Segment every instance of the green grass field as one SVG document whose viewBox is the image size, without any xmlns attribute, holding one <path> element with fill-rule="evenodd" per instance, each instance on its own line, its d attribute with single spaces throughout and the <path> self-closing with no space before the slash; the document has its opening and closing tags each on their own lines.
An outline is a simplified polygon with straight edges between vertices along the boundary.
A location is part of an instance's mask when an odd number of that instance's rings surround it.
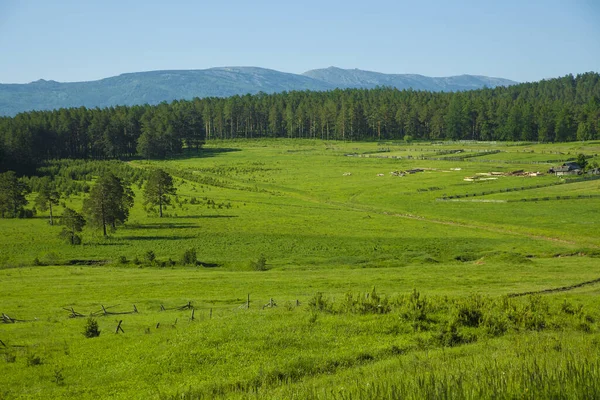
<svg viewBox="0 0 600 400">
<path fill-rule="evenodd" d="M 599 163 L 600 142 L 552 144 L 460 143 L 350 143 L 303 140 L 211 141 L 202 153 L 165 161 L 129 161 L 131 169 L 163 168 L 174 176 L 178 194 L 162 219 L 142 206 L 142 188 L 133 186 L 137 198 L 127 223 L 104 239 L 100 231 L 85 227 L 82 245 L 72 246 L 59 237 L 60 226 L 49 226 L 45 212 L 31 219 L 0 219 L 0 312 L 21 322 L 0 323 L 0 398 L 282 398 L 355 399 L 390 398 L 600 398 L 600 307 L 600 224 L 600 180 L 564 180 L 544 172 L 582 152 Z M 86 317 L 70 318 L 70 308 L 85 316 L 95 312 L 101 336 L 87 339 L 83 334 Z M 536 177 L 490 175 L 496 179 L 468 181 L 464 178 L 492 172 L 507 173 L 520 170 L 545 173 Z M 184 251 L 194 248 L 200 265 L 179 265 Z M 74 194 L 63 200 L 65 205 L 80 211 L 84 194 Z M 569 289 L 528 296 L 509 296 L 563 287 Z M 252 264 L 264 255 L 266 271 L 255 271 Z M 145 260 L 150 250 L 157 256 L 153 263 Z M 439 159 L 468 154 L 465 159 Z M 124 332 L 114 333 L 120 320 Z"/>
</svg>

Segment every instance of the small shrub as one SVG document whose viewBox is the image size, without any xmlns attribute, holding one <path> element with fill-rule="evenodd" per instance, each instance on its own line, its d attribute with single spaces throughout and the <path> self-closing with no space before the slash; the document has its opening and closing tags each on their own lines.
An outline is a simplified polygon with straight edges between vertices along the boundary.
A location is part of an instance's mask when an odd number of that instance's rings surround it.
<svg viewBox="0 0 600 400">
<path fill-rule="evenodd" d="M 576 306 L 578 307 L 573 306 L 570 302 L 565 299 L 563 303 L 561 305 L 561 310 L 562 312 L 567 314 L 574 315 L 581 312 L 583 307 L 582 305 Z"/>
<path fill-rule="evenodd" d="M 484 302 L 481 296 L 474 295 L 458 303 L 457 308 L 457 322 L 464 326 L 475 327 L 479 326 L 483 318 L 483 308 Z"/>
<path fill-rule="evenodd" d="M 407 321 L 409 321 L 415 331 L 426 330 L 430 305 L 426 297 L 421 295 L 415 288 L 412 293 L 405 298 L 401 305 L 400 317 Z"/>
<path fill-rule="evenodd" d="M 197 263 L 197 254 L 195 249 L 194 248 L 190 248 L 183 253 L 181 260 L 181 264 L 186 265 L 196 265 Z"/>
<path fill-rule="evenodd" d="M 310 310 L 313 311 L 323 311 L 327 310 L 331 307 L 330 306 L 329 302 L 325 299 L 322 292 L 318 292 L 309 300 L 308 305 Z"/>
<path fill-rule="evenodd" d="M 80 245 L 82 242 L 81 236 L 77 235 L 73 235 L 71 244 L 76 245 Z"/>
<path fill-rule="evenodd" d="M 454 321 L 445 325 L 437 335 L 436 337 L 435 337 L 439 345 L 447 347 L 453 347 L 458 345 L 470 343 L 476 340 L 476 337 L 472 336 L 466 335 L 458 331 L 457 323 Z"/>
<path fill-rule="evenodd" d="M 261 254 L 257 260 L 255 261 L 251 261 L 250 265 L 251 269 L 258 271 L 265 271 L 268 269 L 266 265 L 267 261 L 265 256 Z"/>
<path fill-rule="evenodd" d="M 4 354 L 4 358 L 7 364 L 8 363 L 14 363 L 16 360 L 16 354 L 15 354 L 12 352 L 8 352 Z"/>
<path fill-rule="evenodd" d="M 42 360 L 39 356 L 32 353 L 31 353 L 27 355 L 26 362 L 28 366 L 35 366 L 40 365 L 42 364 Z"/>
<path fill-rule="evenodd" d="M 35 216 L 36 212 L 35 208 L 33 209 L 21 209 L 18 214 L 18 218 L 24 219 L 25 218 L 27 219 L 32 218 Z"/>
<path fill-rule="evenodd" d="M 62 386 L 64 383 L 64 379 L 65 379 L 62 373 L 62 370 L 58 369 L 55 369 L 54 371 L 54 375 L 53 380 L 57 385 Z"/>
<path fill-rule="evenodd" d="M 152 250 L 148 250 L 145 254 L 144 256 L 145 260 L 149 263 L 153 263 L 156 259 L 156 255 L 155 254 Z"/>
<path fill-rule="evenodd" d="M 84 327 L 84 331 L 83 333 L 86 338 L 90 338 L 97 337 L 101 334 L 100 333 L 99 327 L 97 322 L 93 317 L 89 317 L 86 322 L 86 324 Z"/>
<path fill-rule="evenodd" d="M 491 336 L 500 336 L 504 334 L 508 330 L 509 326 L 509 322 L 507 318 L 502 314 L 498 312 L 489 312 L 482 318 L 481 325 L 487 334 Z"/>
<path fill-rule="evenodd" d="M 128 262 L 127 257 L 123 255 L 119 256 L 117 260 L 119 264 L 127 264 Z"/>
<path fill-rule="evenodd" d="M 132 260 L 132 261 L 134 265 L 140 265 L 141 263 L 141 262 L 137 256 Z"/>
</svg>

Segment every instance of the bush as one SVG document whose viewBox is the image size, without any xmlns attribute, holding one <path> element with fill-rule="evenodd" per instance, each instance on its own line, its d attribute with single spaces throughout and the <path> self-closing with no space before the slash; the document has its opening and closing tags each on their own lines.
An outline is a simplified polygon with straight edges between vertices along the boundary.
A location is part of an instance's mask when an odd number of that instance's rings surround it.
<svg viewBox="0 0 600 400">
<path fill-rule="evenodd" d="M 324 297 L 322 292 L 318 292 L 309 300 L 308 305 L 310 310 L 313 311 L 322 311 L 329 310 L 331 305 L 329 303 Z"/>
<path fill-rule="evenodd" d="M 42 358 L 34 354 L 28 354 L 26 358 L 26 362 L 28 366 L 34 366 L 41 365 L 42 363 Z"/>
<path fill-rule="evenodd" d="M 267 260 L 265 256 L 261 254 L 257 260 L 255 261 L 251 261 L 250 264 L 251 269 L 258 271 L 265 271 L 268 269 L 266 265 Z"/>
<path fill-rule="evenodd" d="M 150 250 L 145 253 L 145 260 L 150 263 L 154 262 L 156 258 L 156 257 L 155 253 L 151 250 Z"/>
<path fill-rule="evenodd" d="M 442 328 L 435 337 L 438 344 L 445 347 L 452 347 L 473 342 L 476 341 L 476 337 L 472 335 L 467 335 L 458 331 L 457 323 L 454 321 L 448 323 L 444 326 Z"/>
<path fill-rule="evenodd" d="M 30 219 L 28 218 L 33 218 L 36 214 L 36 210 L 34 209 L 20 209 L 18 213 L 18 218 L 24 219 L 25 218 Z"/>
<path fill-rule="evenodd" d="M 197 254 L 195 249 L 194 248 L 190 248 L 183 253 L 181 260 L 181 264 L 186 265 L 196 265 L 197 263 Z"/>
<path fill-rule="evenodd" d="M 484 306 L 484 302 L 482 296 L 474 295 L 466 299 L 458 302 L 456 312 L 456 319 L 459 324 L 464 326 L 475 327 L 479 326 L 483 319 L 484 315 L 483 310 Z"/>
<path fill-rule="evenodd" d="M 76 245 L 81 245 L 82 241 L 81 236 L 77 235 L 73 235 L 71 244 Z"/>
<path fill-rule="evenodd" d="M 401 302 L 400 317 L 407 321 L 409 321 L 415 331 L 424 330 L 427 328 L 427 323 L 429 319 L 428 315 L 430 310 L 430 305 L 426 297 L 421 295 L 415 288 L 413 292 L 405 297 Z"/>
<path fill-rule="evenodd" d="M 4 354 L 4 358 L 7 364 L 8 363 L 12 363 L 16 362 L 16 354 L 12 352 L 7 352 L 5 353 Z"/>
<path fill-rule="evenodd" d="M 90 338 L 97 337 L 101 334 L 100 333 L 99 327 L 97 322 L 93 317 L 89 317 L 84 327 L 84 331 L 83 333 L 86 338 Z"/>
<path fill-rule="evenodd" d="M 127 264 L 128 262 L 127 257 L 123 255 L 122 255 L 118 257 L 118 263 L 121 264 Z"/>
</svg>

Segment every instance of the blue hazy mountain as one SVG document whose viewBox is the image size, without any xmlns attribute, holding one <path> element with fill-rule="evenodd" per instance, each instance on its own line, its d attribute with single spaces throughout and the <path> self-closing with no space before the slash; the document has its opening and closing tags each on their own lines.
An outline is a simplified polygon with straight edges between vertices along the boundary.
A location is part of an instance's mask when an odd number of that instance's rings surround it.
<svg viewBox="0 0 600 400">
<path fill-rule="evenodd" d="M 14 115 L 20 112 L 34 110 L 46 110 L 67 107 L 106 107 L 120 105 L 157 104 L 164 101 L 209 97 L 225 97 L 237 95 L 303 90 L 325 91 L 337 88 L 370 88 L 378 86 L 389 86 L 404 89 L 439 91 L 458 91 L 515 84 L 516 83 L 505 79 L 466 75 L 442 78 L 432 78 L 419 75 L 396 75 L 357 70 L 346 70 L 333 67 L 309 71 L 303 74 L 286 73 L 268 69 L 253 67 L 222 67 L 202 70 L 172 70 L 130 73 L 94 81 L 64 83 L 53 81 L 40 80 L 26 84 L 0 84 L 0 115 Z"/>
<path fill-rule="evenodd" d="M 312 70 L 304 73 L 303 75 L 316 79 L 339 88 L 373 88 L 378 86 L 393 87 L 400 89 L 409 89 L 431 91 L 435 92 L 444 91 L 462 91 L 479 89 L 485 87 L 507 86 L 517 84 L 517 82 L 506 79 L 474 75 L 465 75 L 446 77 L 430 77 L 414 74 L 387 74 L 356 69 L 342 69 L 334 67 Z"/>
</svg>

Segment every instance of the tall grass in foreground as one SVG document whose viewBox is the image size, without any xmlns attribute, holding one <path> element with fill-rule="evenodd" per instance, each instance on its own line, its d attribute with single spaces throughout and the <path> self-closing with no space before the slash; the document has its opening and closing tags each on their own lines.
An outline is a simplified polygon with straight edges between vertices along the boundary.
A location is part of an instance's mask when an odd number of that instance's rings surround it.
<svg viewBox="0 0 600 400">
<path fill-rule="evenodd" d="M 600 342 L 593 316 L 570 302 L 550 302 L 539 296 L 531 296 L 525 299 L 495 299 L 479 296 L 464 298 L 426 298 L 416 291 L 393 300 L 379 296 L 374 290 L 366 296 L 349 294 L 336 301 L 318 292 L 307 304 L 311 315 L 307 321 L 318 329 L 328 329 L 333 337 L 346 318 L 354 320 L 347 328 L 367 329 L 372 336 L 380 336 L 380 342 L 375 341 L 366 346 L 355 342 L 353 351 L 342 357 L 333 355 L 337 340 L 331 342 L 331 348 L 322 347 L 323 357 L 319 358 L 307 348 L 301 349 L 289 359 L 256 372 L 252 379 L 218 383 L 213 382 L 167 398 L 195 399 L 200 398 L 348 399 L 543 399 L 600 398 Z M 403 344 L 384 346 L 383 330 L 409 339 Z M 403 324 L 394 326 L 385 324 L 382 314 L 397 315 Z M 362 319 L 358 315 L 370 315 L 369 323 L 358 328 Z"/>
<path fill-rule="evenodd" d="M 539 348 L 533 348 L 518 357 L 495 359 L 483 356 L 437 363 L 435 358 L 431 359 L 431 365 L 422 367 L 409 372 L 404 369 L 401 361 L 397 363 L 398 367 L 396 371 L 389 369 L 376 379 L 355 379 L 348 382 L 342 387 L 325 389 L 309 388 L 290 390 L 285 397 L 315 399 L 508 399 L 594 399 L 600 397 L 600 362 L 595 355 L 565 353 L 561 354 L 541 353 Z"/>
<path fill-rule="evenodd" d="M 445 349 L 399 356 L 380 362 L 372 363 L 331 375 L 321 375 L 312 379 L 299 382 L 290 379 L 277 387 L 257 387 L 250 391 L 232 387 L 225 391 L 215 386 L 204 391 L 192 391 L 166 398 L 170 399 L 237 398 L 349 400 L 388 399 L 595 399 L 600 397 L 600 361 L 598 357 L 598 337 L 589 342 L 590 337 L 559 335 L 535 334 L 525 337 L 513 336 L 502 341 L 487 344 L 485 349 L 478 345 L 452 350 Z"/>
</svg>

